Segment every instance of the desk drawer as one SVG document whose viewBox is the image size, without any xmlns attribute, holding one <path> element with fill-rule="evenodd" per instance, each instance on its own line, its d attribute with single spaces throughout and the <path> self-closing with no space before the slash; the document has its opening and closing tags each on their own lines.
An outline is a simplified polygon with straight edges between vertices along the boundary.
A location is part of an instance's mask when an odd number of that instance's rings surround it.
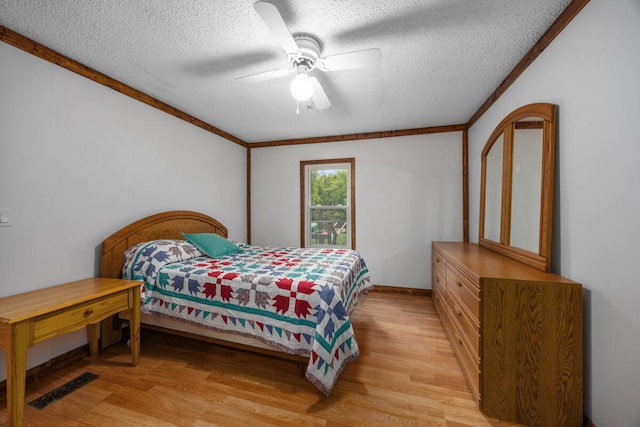
<svg viewBox="0 0 640 427">
<path fill-rule="evenodd" d="M 44 315 L 35 319 L 34 324 L 34 343 L 35 343 L 66 333 L 83 328 L 87 325 L 96 323 L 109 316 L 128 309 L 129 305 L 128 291 L 126 290 L 88 302 L 79 304 L 59 310 L 50 314 Z"/>
</svg>

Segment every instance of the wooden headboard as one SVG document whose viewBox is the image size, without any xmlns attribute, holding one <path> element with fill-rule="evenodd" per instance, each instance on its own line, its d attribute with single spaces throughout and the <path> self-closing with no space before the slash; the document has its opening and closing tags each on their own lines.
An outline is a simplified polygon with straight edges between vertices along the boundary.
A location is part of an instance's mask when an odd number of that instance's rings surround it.
<svg viewBox="0 0 640 427">
<path fill-rule="evenodd" d="M 227 228 L 215 219 L 200 213 L 189 211 L 169 211 L 144 218 L 124 227 L 102 242 L 101 277 L 121 278 L 124 261 L 123 256 L 125 251 L 136 244 L 147 241 L 162 239 L 184 239 L 181 233 L 215 233 L 227 238 L 228 234 Z"/>
</svg>

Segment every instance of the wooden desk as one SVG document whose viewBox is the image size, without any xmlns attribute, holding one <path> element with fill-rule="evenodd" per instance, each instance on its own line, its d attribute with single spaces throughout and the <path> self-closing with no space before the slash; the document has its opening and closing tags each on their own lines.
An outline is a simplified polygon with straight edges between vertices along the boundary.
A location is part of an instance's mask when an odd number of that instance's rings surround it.
<svg viewBox="0 0 640 427">
<path fill-rule="evenodd" d="M 91 278 L 11 296 L 0 298 L 0 347 L 6 352 L 7 426 L 21 426 L 24 406 L 27 349 L 36 344 L 50 338 L 87 327 L 91 357 L 95 357 L 98 352 L 99 321 L 127 309 L 130 317 L 132 366 L 137 366 L 139 362 L 140 320 L 140 294 L 139 287 L 142 282 L 105 278 Z"/>
</svg>

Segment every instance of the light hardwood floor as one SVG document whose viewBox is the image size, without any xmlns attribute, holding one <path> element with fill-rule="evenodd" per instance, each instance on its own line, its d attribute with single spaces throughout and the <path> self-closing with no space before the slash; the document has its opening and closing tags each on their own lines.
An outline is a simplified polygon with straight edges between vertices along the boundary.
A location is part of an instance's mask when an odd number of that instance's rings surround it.
<svg viewBox="0 0 640 427">
<path fill-rule="evenodd" d="M 101 352 L 96 360 L 86 359 L 52 374 L 27 387 L 26 402 L 33 400 L 87 371 L 97 374 L 99 378 L 40 411 L 25 405 L 24 426 L 239 426 L 243 427 L 264 426 L 398 426 L 501 427 L 513 424 L 485 418 L 477 408 L 429 297 L 371 292 L 363 305 L 358 306 L 352 318 L 361 353 L 360 358 L 346 367 L 330 397 L 325 397 L 309 382 L 299 375 L 295 363 L 150 331 L 143 331 L 140 367 L 130 367 L 130 350 L 122 343 Z M 5 404 L 0 404 L 0 422 L 5 422 Z"/>
</svg>

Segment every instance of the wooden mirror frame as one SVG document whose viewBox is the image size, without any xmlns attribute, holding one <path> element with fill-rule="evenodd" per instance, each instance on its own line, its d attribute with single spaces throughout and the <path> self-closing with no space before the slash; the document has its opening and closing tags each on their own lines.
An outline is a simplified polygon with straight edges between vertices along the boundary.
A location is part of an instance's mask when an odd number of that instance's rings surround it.
<svg viewBox="0 0 640 427">
<path fill-rule="evenodd" d="M 479 245 L 499 253 L 542 271 L 550 272 L 552 226 L 555 152 L 557 116 L 557 105 L 545 103 L 537 103 L 523 106 L 506 116 L 495 129 L 489 138 L 482 152 L 481 159 L 482 165 L 481 178 L 479 241 Z M 533 118 L 541 119 L 543 132 L 542 151 L 541 180 L 538 252 L 533 252 L 510 245 L 512 220 L 511 215 L 513 164 L 513 150 L 514 132 L 517 126 L 526 126 L 527 120 Z M 484 238 L 485 218 L 486 178 L 487 156 L 496 141 L 503 134 L 502 190 L 500 227 L 500 242 Z"/>
</svg>

